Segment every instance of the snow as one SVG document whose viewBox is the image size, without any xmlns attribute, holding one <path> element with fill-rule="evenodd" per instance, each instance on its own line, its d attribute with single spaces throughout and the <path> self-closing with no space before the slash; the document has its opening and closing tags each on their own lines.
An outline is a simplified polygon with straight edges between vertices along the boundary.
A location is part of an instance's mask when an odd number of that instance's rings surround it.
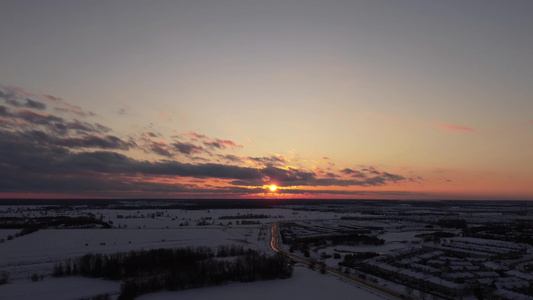
<svg viewBox="0 0 533 300">
<path fill-rule="evenodd" d="M 110 295 L 120 293 L 120 283 L 102 280 L 77 277 L 59 278 L 46 278 L 45 280 L 36 282 L 26 281 L 18 281 L 10 284 L 0 285 L 0 298 L 3 300 L 31 300 L 35 299 L 48 300 L 61 300 L 87 298 L 106 293 Z"/>
<path fill-rule="evenodd" d="M 160 248 L 178 248 L 190 246 L 204 246 L 217 247 L 218 245 L 237 244 L 250 245 L 246 241 L 248 233 L 251 241 L 257 242 L 257 237 L 251 238 L 255 230 L 239 228 L 235 229 L 205 228 L 200 229 L 192 228 L 185 229 L 63 229 L 43 230 L 0 244 L 0 269 L 7 271 L 12 279 L 26 278 L 34 273 L 47 275 L 51 273 L 54 263 L 82 256 L 87 253 L 102 253 L 109 254 L 119 252 L 127 252 L 133 250 Z M 266 240 L 261 242 L 266 245 Z"/>
<path fill-rule="evenodd" d="M 369 227 L 369 235 L 384 239 L 384 245 L 335 245 L 331 243 L 311 248 L 311 257 L 319 259 L 323 252 L 327 254 L 370 251 L 399 257 L 405 252 L 412 252 L 426 244 L 416 235 L 435 231 L 410 221 L 374 219 L 370 216 L 356 214 L 352 212 L 296 211 L 286 208 L 264 209 L 216 209 L 204 210 L 158 209 L 94 209 L 90 208 L 74 209 L 59 207 L 55 210 L 36 210 L 32 207 L 15 207 L 0 212 L 2 216 L 11 215 L 19 217 L 60 215 L 74 216 L 91 214 L 113 225 L 114 229 L 57 229 L 41 230 L 0 244 L 0 270 L 8 272 L 11 283 L 0 287 L 0 299 L 34 299 L 37 294 L 40 299 L 77 299 L 104 293 L 117 294 L 119 290 L 119 283 L 93 279 L 73 278 L 60 279 L 45 277 L 45 281 L 31 282 L 27 279 L 33 274 L 49 276 L 55 263 L 71 258 L 76 258 L 88 253 L 100 253 L 107 254 L 135 250 L 161 248 L 178 248 L 190 246 L 208 246 L 216 250 L 217 245 L 237 244 L 270 254 L 274 253 L 270 246 L 270 226 L 272 222 L 290 221 L 305 225 L 311 235 L 324 234 L 335 234 L 347 229 Z M 242 299 L 250 297 L 257 300 L 274 298 L 283 299 L 384 299 L 385 296 L 328 274 L 324 275 L 300 266 L 295 268 L 294 277 L 286 280 L 265 281 L 250 283 L 235 283 L 230 285 L 175 292 L 162 292 L 137 298 L 146 300 L 183 299 Z M 442 252 L 436 251 L 414 257 L 408 264 L 423 259 L 432 259 L 436 266 L 443 263 Z M 253 219 L 261 223 L 256 225 L 236 225 L 249 214 L 265 215 L 269 218 Z M 403 293 L 406 287 L 378 278 L 373 278 L 383 285 Z M 436 277 L 411 271 L 406 274 L 416 278 L 423 277 L 430 281 L 437 281 Z M 458 262 L 456 258 L 450 256 L 450 263 L 460 270 L 473 264 Z M 17 233 L 21 230 L 0 229 L 0 239 Z M 341 260 L 330 258 L 325 261 L 328 266 L 336 268 Z M 377 257 L 371 260 L 384 268 L 388 266 L 395 272 L 400 271 L 395 267 L 381 263 Z M 220 219 L 221 216 L 243 216 L 236 219 Z M 472 243 L 479 240 L 456 239 L 464 243 Z M 339 219 L 347 216 L 358 216 L 362 219 Z M 491 247 L 502 248 L 508 244 L 498 244 Z M 422 269 L 435 270 L 429 267 L 418 266 Z M 297 255 L 304 256 L 300 251 L 294 251 Z M 199 225 L 203 219 L 207 225 Z"/>
<path fill-rule="evenodd" d="M 230 222 L 234 224 L 242 219 L 218 219 L 222 216 L 244 216 L 247 214 L 263 214 L 272 218 L 256 219 L 253 220 L 265 223 L 279 221 L 292 215 L 292 210 L 284 209 L 223 209 L 201 210 L 161 209 L 144 209 L 136 210 L 106 209 L 104 210 L 86 210 L 87 213 L 91 213 L 98 217 L 102 216 L 104 221 L 112 221 L 114 227 L 141 228 L 179 228 L 181 224 L 187 222 L 192 227 L 196 227 L 196 222 L 206 218 L 211 218 L 206 220 L 209 224 L 218 225 L 221 223 L 225 226 Z M 304 217 L 308 218 L 308 213 Z M 118 218 L 119 214 L 122 218 Z"/>
<path fill-rule="evenodd" d="M 379 295 L 375 292 L 370 291 L 340 280 L 330 275 L 321 274 L 317 271 L 313 271 L 305 267 L 296 266 L 293 277 L 288 279 L 282 280 L 263 281 L 248 283 L 237 283 L 224 286 L 220 286 L 174 292 L 163 292 L 145 295 L 135 298 L 139 300 L 169 300 L 178 299 L 182 300 L 205 299 L 217 299 L 221 300 L 230 299 L 242 299 L 269 300 L 273 299 L 282 300 L 305 299 L 312 300 L 333 299 L 337 300 L 360 299 L 372 300 L 379 299 L 387 299 L 385 296 Z"/>
<path fill-rule="evenodd" d="M 0 229 L 0 239 L 5 239 L 7 242 L 7 237 L 10 235 L 15 236 L 15 234 L 20 233 L 21 230 L 19 229 Z"/>
</svg>

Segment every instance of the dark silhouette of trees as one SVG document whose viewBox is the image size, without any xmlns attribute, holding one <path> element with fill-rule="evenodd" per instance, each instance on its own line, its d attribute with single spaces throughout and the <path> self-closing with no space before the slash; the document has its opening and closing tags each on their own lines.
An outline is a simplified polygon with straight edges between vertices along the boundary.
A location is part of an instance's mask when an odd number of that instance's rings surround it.
<svg viewBox="0 0 533 300">
<path fill-rule="evenodd" d="M 51 228 L 112 228 L 109 224 L 95 218 L 96 217 L 82 216 L 73 217 L 69 216 L 58 216 L 50 217 L 45 217 L 26 218 L 20 217 L 0 217 L 0 229 L 11 229 L 20 228 L 24 230 L 20 235 L 31 233 L 37 231 L 38 229 Z"/>
<path fill-rule="evenodd" d="M 219 245 L 217 249 L 217 257 L 228 257 L 244 255 L 246 251 L 243 246 L 239 245 Z"/>
<path fill-rule="evenodd" d="M 0 285 L 6 284 L 8 282 L 9 278 L 8 273 L 4 271 L 0 273 Z"/>
<path fill-rule="evenodd" d="M 121 287 L 121 296 L 117 299 L 134 299 L 137 295 L 163 290 L 179 290 L 224 284 L 230 282 L 247 282 L 280 278 L 280 279 L 292 277 L 292 265 L 289 259 L 278 253 L 273 256 L 268 256 L 249 249 L 244 249 L 239 246 L 220 246 L 217 252 L 217 257 L 236 256 L 235 261 L 216 260 L 213 250 L 208 247 L 203 247 L 172 249 L 157 249 L 145 251 L 132 251 L 128 253 L 118 253 L 109 255 L 95 254 L 87 254 L 75 260 L 56 264 L 53 271 L 54 276 L 63 276 L 76 275 L 125 281 Z"/>
<path fill-rule="evenodd" d="M 356 267 L 363 261 L 367 259 L 369 259 L 379 255 L 378 253 L 372 252 L 357 252 L 359 253 L 347 254 L 344 256 L 344 260 L 341 262 L 339 262 L 339 265 L 349 267 Z"/>
</svg>

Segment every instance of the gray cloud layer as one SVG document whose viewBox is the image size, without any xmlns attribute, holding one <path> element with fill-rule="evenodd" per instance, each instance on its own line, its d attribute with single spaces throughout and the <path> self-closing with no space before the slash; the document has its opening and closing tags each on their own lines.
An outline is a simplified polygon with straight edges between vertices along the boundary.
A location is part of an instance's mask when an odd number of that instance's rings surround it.
<svg viewBox="0 0 533 300">
<path fill-rule="evenodd" d="M 6 105 L 0 105 L 0 189 L 4 192 L 91 193 L 99 194 L 122 192 L 162 193 L 209 194 L 239 194 L 262 193 L 262 185 L 273 183 L 284 186 L 376 186 L 406 180 L 403 176 L 377 170 L 371 167 L 356 170 L 345 168 L 340 171 L 347 179 L 331 172 L 322 174 L 323 179 L 316 172 L 284 167 L 286 159 L 280 156 L 256 157 L 241 157 L 231 154 L 222 154 L 218 151 L 231 151 L 243 147 L 232 141 L 215 138 L 192 132 L 175 137 L 175 141 L 169 144 L 155 139 L 160 137 L 152 132 L 143 133 L 138 139 L 124 138 L 111 134 L 112 129 L 102 124 L 79 120 L 68 116 L 88 118 L 94 115 L 57 97 L 42 94 L 41 99 L 54 103 L 63 103 L 64 109 L 56 109 L 62 116 L 47 112 L 47 105 L 39 100 L 27 98 L 31 93 L 18 89 L 0 88 L 0 97 Z M 190 184 L 160 183 L 145 178 L 170 177 L 176 176 L 206 179 L 210 178 L 226 180 L 232 185 L 215 190 Z M 130 149 L 139 149 L 163 156 L 163 160 L 151 161 L 134 159 L 125 154 Z M 179 155 L 187 157 L 192 161 L 204 163 L 186 163 L 178 161 Z M 245 162 L 252 162 L 259 167 L 244 167 Z M 214 163 L 204 157 L 213 158 L 226 163 Z M 292 193 L 308 193 L 303 189 L 290 191 Z"/>
</svg>

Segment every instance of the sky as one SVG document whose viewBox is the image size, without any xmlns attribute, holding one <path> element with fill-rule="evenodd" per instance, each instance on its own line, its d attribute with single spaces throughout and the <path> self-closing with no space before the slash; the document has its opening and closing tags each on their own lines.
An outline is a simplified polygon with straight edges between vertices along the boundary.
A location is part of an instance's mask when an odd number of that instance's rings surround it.
<svg viewBox="0 0 533 300">
<path fill-rule="evenodd" d="M 308 1 L 202 1 L 49 1 L 2 0 L 0 6 L 0 198 L 216 198 L 483 199 L 533 199 L 533 1 L 452 0 L 448 1 L 406 0 Z"/>
</svg>

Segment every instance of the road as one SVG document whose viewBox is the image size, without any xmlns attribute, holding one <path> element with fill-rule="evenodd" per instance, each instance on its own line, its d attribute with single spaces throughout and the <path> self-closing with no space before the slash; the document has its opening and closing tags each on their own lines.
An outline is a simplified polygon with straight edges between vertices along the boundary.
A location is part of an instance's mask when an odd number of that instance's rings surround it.
<svg viewBox="0 0 533 300">
<path fill-rule="evenodd" d="M 407 299 L 404 295 L 396 291 L 387 288 L 364 280 L 359 278 L 352 277 L 337 270 L 324 266 L 326 272 L 362 286 L 375 292 L 379 294 L 384 294 L 385 297 L 395 299 Z M 271 248 L 275 251 L 284 255 L 295 261 L 308 265 L 315 263 L 303 258 L 295 255 L 282 249 L 279 245 L 279 223 L 273 223 L 271 229 Z"/>
</svg>

